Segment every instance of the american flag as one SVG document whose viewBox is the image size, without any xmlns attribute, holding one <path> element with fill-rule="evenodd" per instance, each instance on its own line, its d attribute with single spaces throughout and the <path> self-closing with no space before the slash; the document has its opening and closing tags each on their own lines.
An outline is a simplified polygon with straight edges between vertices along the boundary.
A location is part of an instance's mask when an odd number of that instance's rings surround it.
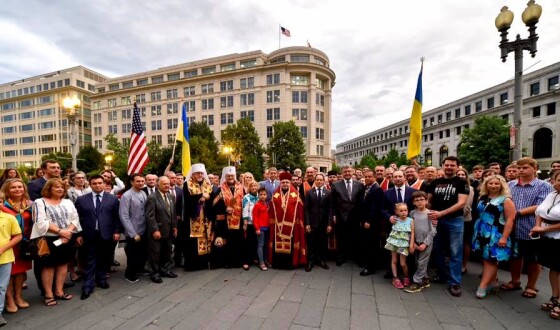
<svg viewBox="0 0 560 330">
<path fill-rule="evenodd" d="M 145 167 L 149 161 L 146 139 L 143 131 L 142 124 L 140 118 L 140 112 L 135 101 L 134 105 L 131 137 L 129 153 L 128 160 L 128 175 L 136 173 L 142 173 Z"/>
<path fill-rule="evenodd" d="M 287 29 L 281 26 L 280 29 L 281 29 L 281 33 L 286 36 L 289 37 L 291 37 L 290 31 Z"/>
</svg>

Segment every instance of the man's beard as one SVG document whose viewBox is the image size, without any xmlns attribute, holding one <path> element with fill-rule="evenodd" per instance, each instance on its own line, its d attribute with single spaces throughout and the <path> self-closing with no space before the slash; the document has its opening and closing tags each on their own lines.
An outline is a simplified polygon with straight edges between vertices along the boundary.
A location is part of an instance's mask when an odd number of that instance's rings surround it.
<svg viewBox="0 0 560 330">
<path fill-rule="evenodd" d="M 285 193 L 289 191 L 289 187 L 282 187 L 282 192 Z"/>
</svg>

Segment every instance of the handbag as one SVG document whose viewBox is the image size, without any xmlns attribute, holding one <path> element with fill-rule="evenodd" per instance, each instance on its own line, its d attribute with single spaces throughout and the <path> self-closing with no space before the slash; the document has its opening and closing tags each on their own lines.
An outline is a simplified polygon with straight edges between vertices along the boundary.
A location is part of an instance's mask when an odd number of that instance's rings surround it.
<svg viewBox="0 0 560 330">
<path fill-rule="evenodd" d="M 41 258 L 42 257 L 48 257 L 50 254 L 50 249 L 48 245 L 47 240 L 45 237 L 40 237 L 34 240 L 34 241 L 37 248 L 37 257 Z"/>
<path fill-rule="evenodd" d="M 19 247 L 19 257 L 24 260 L 33 260 L 36 255 L 36 251 L 34 252 L 35 247 L 32 241 L 27 239 L 25 239 L 20 242 Z"/>
<path fill-rule="evenodd" d="M 43 257 L 46 257 L 50 255 L 50 249 L 48 245 L 47 241 L 45 237 L 41 237 L 31 240 L 22 240 L 20 243 L 20 258 L 24 260 L 32 260 L 39 259 Z"/>
</svg>

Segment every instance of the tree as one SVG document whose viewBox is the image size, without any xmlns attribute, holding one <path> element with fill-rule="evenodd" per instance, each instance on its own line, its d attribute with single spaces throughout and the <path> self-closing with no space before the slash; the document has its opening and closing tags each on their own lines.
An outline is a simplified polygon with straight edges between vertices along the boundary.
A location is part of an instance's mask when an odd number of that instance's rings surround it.
<svg viewBox="0 0 560 330">
<path fill-rule="evenodd" d="M 509 132 L 510 126 L 506 120 L 495 116 L 482 116 L 475 119 L 475 124 L 473 128 L 464 130 L 459 149 L 459 157 L 463 165 L 467 168 L 471 168 L 478 164 L 487 165 L 492 162 L 497 162 L 504 164 L 509 162 Z"/>
<path fill-rule="evenodd" d="M 377 159 L 377 157 L 373 154 L 372 154 L 369 153 L 364 156 L 363 156 L 358 165 L 358 167 L 362 168 L 366 167 L 372 169 L 374 169 L 378 162 Z"/>
<path fill-rule="evenodd" d="M 54 153 L 52 152 L 48 154 L 41 157 L 41 161 L 49 160 L 56 160 L 60 166 L 60 167 L 63 171 L 67 169 L 72 167 L 72 156 L 70 153 L 66 152 L 59 152 L 61 151 Z"/>
<path fill-rule="evenodd" d="M 125 178 L 127 174 L 128 158 L 128 147 L 119 142 L 118 138 L 113 134 L 108 134 L 104 139 L 107 143 L 107 150 L 113 151 L 113 160 L 111 166 L 116 175 L 121 178 Z"/>
<path fill-rule="evenodd" d="M 281 169 L 291 170 L 297 168 L 305 168 L 307 167 L 305 155 L 306 149 L 300 130 L 293 120 L 288 122 L 278 122 L 273 125 L 273 136 L 269 141 L 269 145 L 267 149 L 267 154 L 269 158 L 268 162 L 270 166 L 274 166 Z"/>
<path fill-rule="evenodd" d="M 220 173 L 223 166 L 227 161 L 224 156 L 220 156 L 218 144 L 213 132 L 205 122 L 194 122 L 189 124 L 189 131 L 191 158 L 191 163 L 204 163 L 208 173 L 213 173 L 217 174 Z"/>
<path fill-rule="evenodd" d="M 100 169 L 103 168 L 104 160 L 103 155 L 96 148 L 91 145 L 86 145 L 81 148 L 77 156 L 78 160 L 77 162 L 79 170 L 84 172 L 87 174 Z"/>
<path fill-rule="evenodd" d="M 232 158 L 240 163 L 238 168 L 239 172 L 251 172 L 257 180 L 260 179 L 264 170 L 264 159 L 263 155 L 265 151 L 260 141 L 259 135 L 249 118 L 238 119 L 237 124 L 228 125 L 222 134 L 222 145 L 232 147 L 233 151 Z"/>
</svg>

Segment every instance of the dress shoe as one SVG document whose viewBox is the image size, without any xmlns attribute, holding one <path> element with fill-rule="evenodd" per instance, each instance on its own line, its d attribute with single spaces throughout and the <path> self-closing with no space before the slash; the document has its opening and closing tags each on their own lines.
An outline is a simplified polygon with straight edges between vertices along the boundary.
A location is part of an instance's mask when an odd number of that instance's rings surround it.
<svg viewBox="0 0 560 330">
<path fill-rule="evenodd" d="M 105 289 L 109 289 L 110 285 L 106 282 L 101 282 L 103 283 L 97 283 L 97 286 L 100 288 Z"/>
<path fill-rule="evenodd" d="M 312 263 L 308 263 L 305 268 L 306 273 L 307 272 L 310 272 L 312 270 L 313 266 L 313 265 Z"/>
<path fill-rule="evenodd" d="M 145 269 L 142 269 L 141 271 L 136 274 L 139 276 L 145 276 L 150 274 L 149 270 Z"/>
<path fill-rule="evenodd" d="M 367 269 L 369 268 L 365 268 L 360 272 L 360 276 L 368 276 L 374 274 L 374 271 Z"/>
<path fill-rule="evenodd" d="M 155 283 L 159 283 L 158 284 L 163 282 L 162 278 L 159 276 L 153 276 L 155 277 L 151 277 L 151 281 Z"/>
<path fill-rule="evenodd" d="M 91 293 L 87 292 L 82 292 L 80 299 L 83 300 L 85 300 L 89 298 Z"/>
<path fill-rule="evenodd" d="M 161 275 L 161 277 L 173 278 L 177 278 L 178 275 L 170 271 L 167 272 L 159 274 Z"/>
<path fill-rule="evenodd" d="M 338 266 L 340 266 L 347 262 L 347 260 L 345 259 L 337 259 L 336 264 Z"/>
<path fill-rule="evenodd" d="M 324 269 L 329 269 L 329 266 L 323 261 L 319 263 L 319 266 Z"/>
<path fill-rule="evenodd" d="M 113 260 L 111 265 L 114 266 L 120 266 L 121 265 L 117 260 Z"/>
</svg>

